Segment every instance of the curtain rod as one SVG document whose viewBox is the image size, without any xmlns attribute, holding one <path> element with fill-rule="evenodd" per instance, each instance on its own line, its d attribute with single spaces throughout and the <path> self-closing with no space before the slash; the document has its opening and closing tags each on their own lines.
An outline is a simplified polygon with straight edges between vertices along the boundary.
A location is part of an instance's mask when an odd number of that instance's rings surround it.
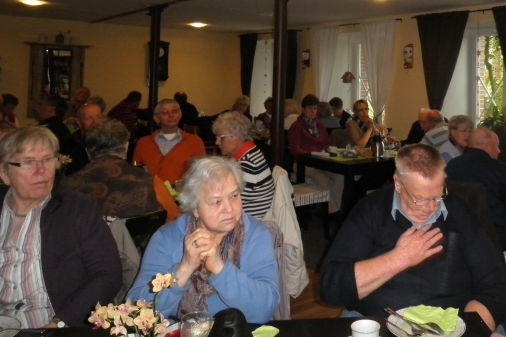
<svg viewBox="0 0 506 337">
<path fill-rule="evenodd" d="M 262 32 L 258 33 L 252 33 L 250 34 L 266 35 L 273 34 L 276 32 Z M 302 29 L 288 29 L 288 31 L 295 31 L 299 32 L 304 30 Z M 237 36 L 240 37 L 243 35 L 247 35 L 249 33 L 244 33 L 246 34 L 241 34 Z"/>
<path fill-rule="evenodd" d="M 346 24 L 342 24 L 338 25 L 339 27 L 348 26 L 352 26 L 359 25 L 362 23 L 348 23 Z M 402 18 L 396 18 L 395 21 L 397 21 L 402 22 Z"/>
<path fill-rule="evenodd" d="M 471 10 L 466 12 L 472 13 L 477 12 L 481 12 L 483 13 L 487 11 L 491 11 L 493 9 L 491 8 L 487 8 L 489 9 L 485 9 Z M 410 18 L 414 19 L 418 17 L 418 16 L 427 15 L 425 14 L 421 14 L 423 15 L 418 15 Z M 450 12 L 445 12 L 448 13 L 452 13 Z M 430 13 L 428 14 L 432 14 L 434 13 Z"/>
</svg>

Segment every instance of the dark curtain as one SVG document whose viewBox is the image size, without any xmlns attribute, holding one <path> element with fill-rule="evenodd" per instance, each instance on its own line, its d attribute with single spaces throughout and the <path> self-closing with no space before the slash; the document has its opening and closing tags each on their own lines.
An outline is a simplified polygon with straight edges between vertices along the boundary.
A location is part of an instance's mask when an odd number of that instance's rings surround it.
<svg viewBox="0 0 506 337">
<path fill-rule="evenodd" d="M 242 94 L 245 95 L 250 96 L 253 67 L 258 35 L 257 33 L 253 33 L 247 34 L 240 35 L 240 42 L 241 64 L 241 82 Z"/>
<path fill-rule="evenodd" d="M 493 7 L 492 9 L 496 26 L 496 28 L 501 48 L 502 54 L 502 55 L 506 55 L 506 6 L 503 6 L 499 7 Z M 503 62 L 506 67 L 506 59 L 504 56 L 503 58 Z"/>
<path fill-rule="evenodd" d="M 287 48 L 286 71 L 286 98 L 293 98 L 294 93 L 295 89 L 296 78 L 297 66 L 297 30 L 288 30 L 287 43 Z"/>
<path fill-rule="evenodd" d="M 429 108 L 434 109 L 441 110 L 456 64 L 460 50 L 469 11 L 463 12 L 454 12 L 422 15 L 416 17 L 418 26 L 427 92 L 429 103 Z"/>
</svg>

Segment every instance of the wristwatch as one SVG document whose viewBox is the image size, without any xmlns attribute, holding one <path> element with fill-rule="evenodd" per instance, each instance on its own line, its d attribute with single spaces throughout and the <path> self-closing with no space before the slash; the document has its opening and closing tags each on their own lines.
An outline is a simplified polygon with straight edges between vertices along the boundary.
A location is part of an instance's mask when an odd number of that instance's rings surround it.
<svg viewBox="0 0 506 337">
<path fill-rule="evenodd" d="M 57 325 L 57 328 L 64 328 L 68 326 L 61 320 L 55 317 L 54 317 L 52 321 L 53 322 Z"/>
</svg>

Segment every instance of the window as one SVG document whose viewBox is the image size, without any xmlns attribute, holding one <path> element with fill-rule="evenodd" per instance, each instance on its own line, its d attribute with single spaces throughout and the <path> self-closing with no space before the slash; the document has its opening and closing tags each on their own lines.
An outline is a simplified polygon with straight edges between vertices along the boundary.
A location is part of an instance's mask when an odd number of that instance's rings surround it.
<svg viewBox="0 0 506 337">
<path fill-rule="evenodd" d="M 477 120 L 482 121 L 485 116 L 495 111 L 500 112 L 503 105 L 503 62 L 503 58 L 499 42 L 497 35 L 482 35 L 477 38 L 477 107 Z"/>
</svg>

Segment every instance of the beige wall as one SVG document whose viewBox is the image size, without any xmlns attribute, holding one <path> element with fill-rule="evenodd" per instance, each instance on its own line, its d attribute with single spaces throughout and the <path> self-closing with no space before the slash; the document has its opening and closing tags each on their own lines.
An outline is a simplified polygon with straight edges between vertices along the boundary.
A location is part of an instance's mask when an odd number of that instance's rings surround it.
<svg viewBox="0 0 506 337">
<path fill-rule="evenodd" d="M 109 109 L 123 99 L 129 91 L 137 90 L 145 95 L 140 107 L 146 107 L 148 90 L 146 77 L 147 59 L 146 45 L 149 40 L 149 27 L 135 27 L 106 24 L 92 24 L 77 22 L 0 16 L 0 93 L 10 92 L 21 100 L 17 112 L 22 126 L 35 122 L 26 118 L 29 70 L 29 46 L 24 41 L 36 42 L 39 34 L 45 34 L 51 42 L 60 31 L 70 31 L 71 37 L 78 38 L 79 44 L 93 46 L 86 51 L 86 60 L 83 84 L 91 88 L 92 95 L 102 95 L 106 101 Z M 214 114 L 231 107 L 234 98 L 241 94 L 240 83 L 240 70 L 239 41 L 237 34 L 187 30 L 175 30 L 161 29 L 161 40 L 170 42 L 169 65 L 169 81 L 160 82 L 159 99 L 172 97 L 175 91 L 181 90 L 187 93 L 190 101 L 207 114 Z"/>
</svg>

